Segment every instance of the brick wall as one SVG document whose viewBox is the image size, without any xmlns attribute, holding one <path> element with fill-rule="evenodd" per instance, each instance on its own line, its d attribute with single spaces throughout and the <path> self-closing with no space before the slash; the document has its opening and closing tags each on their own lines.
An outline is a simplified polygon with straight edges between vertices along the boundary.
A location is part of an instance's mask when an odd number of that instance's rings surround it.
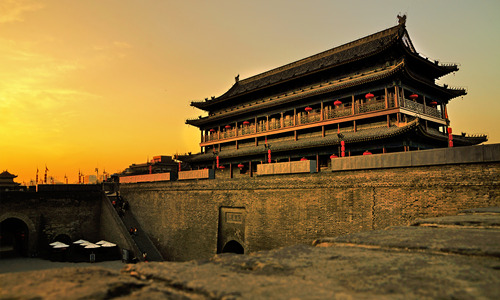
<svg viewBox="0 0 500 300">
<path fill-rule="evenodd" d="M 410 167 L 387 169 L 357 170 L 338 172 L 323 172 L 314 174 L 284 175 L 257 177 L 222 178 L 217 174 L 217 180 L 148 183 L 121 185 L 121 195 L 128 200 L 135 215 L 165 258 L 169 260 L 184 260 L 208 258 L 217 252 L 219 213 L 221 207 L 245 208 L 244 248 L 246 253 L 301 243 L 310 243 L 316 238 L 397 225 L 406 225 L 417 218 L 455 214 L 459 210 L 477 207 L 500 206 L 500 162 L 486 162 L 484 163 Z"/>
<path fill-rule="evenodd" d="M 35 252 L 40 251 L 51 242 L 59 235 L 65 235 L 74 240 L 82 238 L 96 240 L 100 237 L 99 232 L 101 208 L 101 192 L 98 186 L 79 186 L 75 187 L 61 185 L 56 187 L 50 186 L 40 186 L 40 192 L 12 192 L 0 193 L 0 222 L 4 221 L 10 218 L 15 218 L 20 220 L 27 224 L 30 232 L 29 239 L 29 251 L 32 255 Z"/>
</svg>

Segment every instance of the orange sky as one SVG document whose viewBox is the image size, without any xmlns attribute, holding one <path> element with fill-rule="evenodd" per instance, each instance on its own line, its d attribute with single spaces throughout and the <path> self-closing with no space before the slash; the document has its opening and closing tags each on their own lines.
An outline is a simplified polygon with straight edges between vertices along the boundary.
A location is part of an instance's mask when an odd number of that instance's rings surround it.
<svg viewBox="0 0 500 300">
<path fill-rule="evenodd" d="M 426 56 L 446 62 L 460 63 L 460 71 L 444 77 L 439 83 L 467 87 L 469 95 L 451 101 L 449 113 L 454 132 L 487 133 L 491 144 L 500 142 L 499 115 L 500 105 L 496 98 L 500 69 L 500 59 L 497 51 L 500 47 L 500 22 L 496 14 L 500 11 L 499 1 L 248 1 L 62 0 L 1 0 L 0 6 L 0 171 L 7 170 L 20 176 L 15 181 L 22 183 L 34 179 L 37 167 L 42 175 L 46 164 L 50 175 L 62 182 L 66 173 L 70 182 L 77 181 L 79 169 L 85 174 L 94 174 L 95 167 L 112 173 L 124 170 L 129 164 L 145 162 L 153 156 L 199 151 L 199 130 L 184 124 L 186 119 L 196 117 L 203 112 L 188 106 L 191 101 L 220 95 L 230 88 L 237 73 L 242 79 L 345 43 L 397 24 L 396 14 L 408 13 L 407 28 L 417 50 Z"/>
</svg>

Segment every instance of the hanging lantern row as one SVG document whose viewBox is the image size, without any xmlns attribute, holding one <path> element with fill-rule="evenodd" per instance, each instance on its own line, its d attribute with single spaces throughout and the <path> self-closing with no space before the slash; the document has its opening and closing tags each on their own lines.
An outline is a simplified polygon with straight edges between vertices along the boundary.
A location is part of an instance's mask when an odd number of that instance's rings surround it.
<svg viewBox="0 0 500 300">
<path fill-rule="evenodd" d="M 417 94 L 411 94 L 409 97 L 410 99 L 415 100 L 419 97 L 418 96 Z"/>
<path fill-rule="evenodd" d="M 308 106 L 308 107 L 305 108 L 305 111 L 308 112 L 312 111 L 313 109 L 312 108 Z"/>
<path fill-rule="evenodd" d="M 365 96 L 366 99 L 371 99 L 375 97 L 374 94 L 370 93 L 367 93 Z"/>
<path fill-rule="evenodd" d="M 335 106 L 339 106 L 343 103 L 339 100 L 336 100 L 334 103 Z"/>
</svg>

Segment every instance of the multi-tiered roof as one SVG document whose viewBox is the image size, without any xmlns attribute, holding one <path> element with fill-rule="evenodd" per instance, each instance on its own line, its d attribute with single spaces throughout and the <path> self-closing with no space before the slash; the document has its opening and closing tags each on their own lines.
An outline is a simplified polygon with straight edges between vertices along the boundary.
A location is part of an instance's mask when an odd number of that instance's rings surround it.
<svg viewBox="0 0 500 300">
<path fill-rule="evenodd" d="M 405 26 L 405 17 L 401 17 L 398 25 L 346 44 L 257 75 L 238 81 L 223 95 L 202 101 L 193 101 L 191 105 L 207 112 L 207 116 L 189 120 L 185 123 L 198 127 L 202 132 L 202 153 L 182 158 L 193 163 L 210 165 L 215 152 L 220 159 L 235 163 L 239 160 L 256 160 L 265 153 L 271 143 L 273 151 L 278 152 L 276 157 L 292 159 L 304 155 L 325 155 L 343 141 L 350 144 L 353 152 L 369 149 L 384 151 L 401 146 L 419 148 L 447 147 L 449 138 L 447 132 L 449 124 L 446 107 L 450 100 L 466 94 L 466 89 L 437 85 L 435 80 L 458 69 L 457 64 L 442 64 L 419 55 L 412 43 Z M 455 146 L 476 144 L 486 140 L 485 136 L 471 138 L 461 135 L 454 138 Z M 299 154 L 294 149 L 302 149 Z"/>
</svg>

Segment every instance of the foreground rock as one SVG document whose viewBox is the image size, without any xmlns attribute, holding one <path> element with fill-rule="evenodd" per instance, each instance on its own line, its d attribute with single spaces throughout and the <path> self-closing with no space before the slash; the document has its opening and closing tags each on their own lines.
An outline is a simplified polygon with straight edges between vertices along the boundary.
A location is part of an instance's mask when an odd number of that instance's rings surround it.
<svg viewBox="0 0 500 300">
<path fill-rule="evenodd" d="M 375 298 L 406 299 L 436 298 L 445 299 L 499 299 L 500 292 L 500 209 L 490 209 L 486 211 L 478 210 L 454 217 L 420 220 L 410 227 L 396 227 L 381 231 L 374 231 L 316 240 L 314 246 L 301 245 L 247 255 L 223 254 L 206 261 L 147 263 L 129 265 L 120 272 L 94 268 L 62 269 L 0 275 L 0 298 L 107 299 L 158 298 L 181 299 L 344 299 L 371 299 Z"/>
</svg>

